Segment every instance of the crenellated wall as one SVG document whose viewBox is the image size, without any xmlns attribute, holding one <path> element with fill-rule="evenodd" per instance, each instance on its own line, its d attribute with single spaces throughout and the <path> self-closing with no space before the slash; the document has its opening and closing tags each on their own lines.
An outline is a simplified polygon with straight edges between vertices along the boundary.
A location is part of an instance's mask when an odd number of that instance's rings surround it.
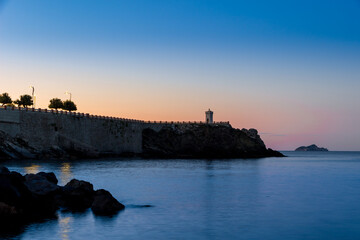
<svg viewBox="0 0 360 240">
<path fill-rule="evenodd" d="M 13 137 L 18 137 L 26 141 L 32 148 L 44 151 L 51 151 L 58 148 L 63 149 L 76 149 L 82 151 L 90 151 L 112 154 L 120 154 L 128 152 L 135 153 L 142 153 L 142 132 L 146 127 L 158 131 L 165 126 L 176 124 L 181 124 L 185 125 L 192 124 L 206 124 L 202 122 L 154 122 L 120 118 L 108 117 L 79 113 L 72 113 L 61 111 L 38 109 L 0 108 L 0 130 L 8 134 Z M 218 122 L 219 125 L 229 125 L 229 122 Z"/>
</svg>

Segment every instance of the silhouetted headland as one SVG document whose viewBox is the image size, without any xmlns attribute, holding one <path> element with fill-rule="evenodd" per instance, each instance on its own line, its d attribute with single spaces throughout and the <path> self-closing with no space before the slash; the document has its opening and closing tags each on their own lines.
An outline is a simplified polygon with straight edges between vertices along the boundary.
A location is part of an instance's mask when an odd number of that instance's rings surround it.
<svg viewBox="0 0 360 240">
<path fill-rule="evenodd" d="M 204 124 L 206 125 L 193 125 L 183 126 L 181 125 L 165 127 L 158 132 L 151 129 L 144 129 L 143 134 L 143 157 L 172 158 L 250 158 L 273 157 L 282 157 L 285 155 L 271 149 L 267 149 L 264 143 L 258 134 L 257 129 L 236 129 L 229 126 Z"/>
</svg>

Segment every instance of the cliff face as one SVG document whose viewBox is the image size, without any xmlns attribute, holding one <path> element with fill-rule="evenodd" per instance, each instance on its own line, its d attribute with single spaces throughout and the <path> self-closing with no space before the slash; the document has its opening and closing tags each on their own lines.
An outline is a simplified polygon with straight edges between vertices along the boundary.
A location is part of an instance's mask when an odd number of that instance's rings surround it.
<svg viewBox="0 0 360 240">
<path fill-rule="evenodd" d="M 13 159 L 39 159 L 50 158 L 54 159 L 75 158 L 91 158 L 99 156 L 99 152 L 97 152 L 93 149 L 84 147 L 84 144 L 72 140 L 64 141 L 66 140 L 59 141 L 59 145 L 55 145 L 50 148 L 35 147 L 30 144 L 26 139 L 19 137 L 12 137 L 4 132 L 0 131 L 0 160 Z"/>
<path fill-rule="evenodd" d="M 151 129 L 144 129 L 142 135 L 143 140 L 142 145 L 143 151 L 142 156 L 147 157 L 176 158 L 247 158 L 270 157 L 274 156 L 279 157 L 284 157 L 281 153 L 267 148 L 255 129 L 245 130 L 235 129 L 230 126 L 203 124 L 205 125 L 173 125 L 168 127 L 164 127 L 157 132 Z"/>
<path fill-rule="evenodd" d="M 15 138 L 11 137 L 7 134 L 1 131 L 0 132 L 0 160 L 3 159 L 10 159 L 31 158 L 35 158 L 35 149 L 31 148 L 27 143 L 20 139 Z"/>
</svg>

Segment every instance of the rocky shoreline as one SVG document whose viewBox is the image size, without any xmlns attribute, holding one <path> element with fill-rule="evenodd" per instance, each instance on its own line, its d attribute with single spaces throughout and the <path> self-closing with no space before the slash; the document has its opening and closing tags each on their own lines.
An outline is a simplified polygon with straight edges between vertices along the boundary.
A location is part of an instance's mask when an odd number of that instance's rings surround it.
<svg viewBox="0 0 360 240">
<path fill-rule="evenodd" d="M 145 129 L 143 132 L 143 151 L 142 156 L 146 158 L 188 158 L 190 159 L 195 158 L 206 159 L 251 158 L 276 157 L 285 157 L 282 153 L 267 148 L 255 129 L 235 129 L 230 126 L 205 124 L 201 125 L 186 126 L 178 125 L 166 127 L 157 132 L 151 129 Z"/>
<path fill-rule="evenodd" d="M 64 186 L 57 185 L 58 181 L 54 173 L 50 173 L 40 172 L 36 174 L 29 174 L 23 175 L 14 171 L 10 171 L 5 167 L 0 167 L 0 225 L 3 230 L 6 230 L 6 226 L 13 228 L 20 227 L 33 222 L 56 217 L 56 211 L 60 209 L 73 212 L 82 211 L 90 208 L 95 215 L 113 215 L 126 207 L 117 201 L 109 192 L 103 189 L 94 190 L 93 185 L 89 182 L 73 179 Z"/>
<path fill-rule="evenodd" d="M 237 129 L 233 128 L 229 125 L 205 124 L 196 124 L 190 125 L 172 124 L 174 125 L 164 126 L 158 131 L 148 128 L 142 129 L 142 152 L 128 152 L 117 153 L 100 151 L 96 147 L 91 147 L 81 142 L 68 138 L 65 142 L 60 139 L 56 145 L 53 145 L 49 148 L 43 148 L 38 145 L 34 146 L 30 140 L 20 136 L 16 137 L 12 137 L 4 132 L 0 131 L 0 160 L 19 159 L 74 159 L 112 157 L 130 157 L 153 158 L 175 158 L 198 159 L 213 159 L 246 158 L 285 157 L 281 153 L 267 148 L 255 129 Z"/>
</svg>

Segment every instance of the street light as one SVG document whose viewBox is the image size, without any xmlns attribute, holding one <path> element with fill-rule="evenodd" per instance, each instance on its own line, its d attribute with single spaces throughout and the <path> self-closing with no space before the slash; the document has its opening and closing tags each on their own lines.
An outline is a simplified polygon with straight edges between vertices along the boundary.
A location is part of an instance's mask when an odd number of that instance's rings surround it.
<svg viewBox="0 0 360 240">
<path fill-rule="evenodd" d="M 72 94 L 70 92 L 66 91 L 65 93 L 66 95 L 70 95 L 70 100 L 71 102 Z"/>
<path fill-rule="evenodd" d="M 33 102 L 32 106 L 34 109 L 35 106 L 35 102 L 34 93 L 35 89 L 34 86 L 30 86 L 30 87 L 32 90 L 32 100 Z"/>
</svg>

